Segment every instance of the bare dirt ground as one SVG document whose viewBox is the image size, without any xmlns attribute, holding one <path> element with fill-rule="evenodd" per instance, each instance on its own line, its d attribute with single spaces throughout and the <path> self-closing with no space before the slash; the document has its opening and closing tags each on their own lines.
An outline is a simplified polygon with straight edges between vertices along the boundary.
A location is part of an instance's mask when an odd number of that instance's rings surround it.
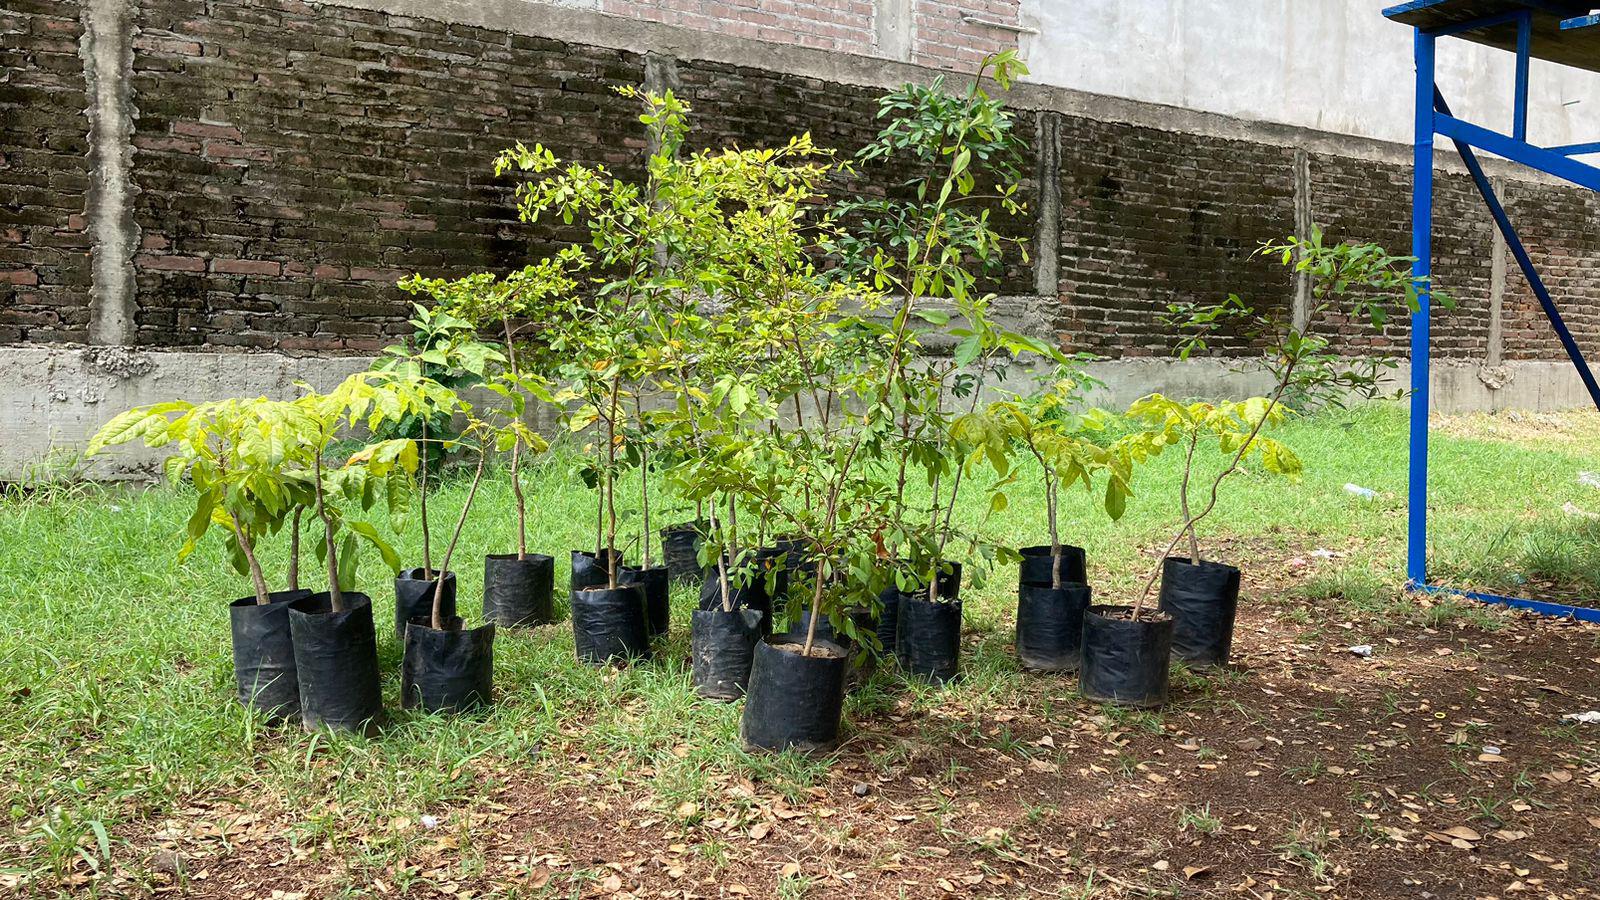
<svg viewBox="0 0 1600 900">
<path fill-rule="evenodd" d="M 715 783 L 722 796 L 663 816 L 643 791 L 596 775 L 595 761 L 573 759 L 558 783 L 503 760 L 485 763 L 484 782 L 503 785 L 472 810 L 445 811 L 437 823 L 398 820 L 389 827 L 418 834 L 405 865 L 365 869 L 359 845 L 292 845 L 289 816 L 268 806 L 242 813 L 236 804 L 188 807 L 137 842 L 147 862 L 139 879 L 113 879 L 131 894 L 273 900 L 344 895 L 440 897 L 527 896 L 643 898 L 752 897 L 1464 897 L 1593 897 L 1600 891 L 1600 725 L 1565 722 L 1562 715 L 1600 709 L 1600 629 L 1572 623 L 1505 615 L 1489 631 L 1461 620 L 1388 630 L 1318 612 L 1256 605 L 1240 613 L 1234 670 L 1217 676 L 1175 675 L 1172 706 L 1159 715 L 1122 713 L 1077 701 L 1072 680 L 1028 677 L 1020 698 L 974 713 L 908 717 L 909 699 L 857 719 L 827 778 L 797 801 L 741 776 Z M 1252 585 L 1254 595 L 1283 594 L 1298 565 L 1289 559 Z M 970 642 L 1004 642 L 1005 634 L 969 635 Z M 1370 658 L 1349 650 L 1370 643 Z"/>
</svg>

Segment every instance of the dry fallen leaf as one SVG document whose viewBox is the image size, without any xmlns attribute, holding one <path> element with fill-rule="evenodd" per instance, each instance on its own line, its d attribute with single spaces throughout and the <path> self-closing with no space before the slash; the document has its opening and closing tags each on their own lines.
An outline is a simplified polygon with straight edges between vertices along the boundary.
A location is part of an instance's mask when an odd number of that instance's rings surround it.
<svg viewBox="0 0 1600 900">
<path fill-rule="evenodd" d="M 771 832 L 771 827 L 769 823 L 765 822 L 761 822 L 753 825 L 749 832 L 749 837 L 754 840 L 758 841 L 763 839 Z"/>
</svg>

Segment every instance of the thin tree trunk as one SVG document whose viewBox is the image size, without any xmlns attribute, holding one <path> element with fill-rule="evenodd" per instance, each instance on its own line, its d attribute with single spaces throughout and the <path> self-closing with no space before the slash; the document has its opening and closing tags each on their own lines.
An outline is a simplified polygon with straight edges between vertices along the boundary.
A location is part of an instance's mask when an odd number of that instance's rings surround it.
<svg viewBox="0 0 1600 900">
<path fill-rule="evenodd" d="M 297 506 L 293 513 L 287 578 L 289 591 L 297 591 L 301 588 L 299 575 L 302 507 Z"/>
<path fill-rule="evenodd" d="M 613 551 L 616 545 L 617 521 L 615 502 L 616 420 L 620 387 L 620 376 L 614 376 L 611 393 L 610 415 L 607 419 L 607 435 L 608 451 L 606 473 L 606 499 L 608 516 L 607 545 L 604 549 L 606 556 L 606 568 L 608 576 L 608 589 L 617 588 L 617 566 Z"/>
<path fill-rule="evenodd" d="M 527 556 L 526 515 L 525 499 L 520 479 L 520 453 L 521 439 L 519 434 L 511 449 L 510 476 L 517 514 L 518 532 L 518 560 L 525 560 Z M 515 350 L 514 339 L 509 319 L 503 319 L 506 340 L 508 364 L 513 378 L 517 384 L 517 391 L 521 391 L 520 373 Z"/>
<path fill-rule="evenodd" d="M 237 541 L 245 557 L 254 588 L 257 605 L 267 605 L 269 601 L 269 593 L 262 569 L 256 557 L 251 543 L 240 523 L 236 514 L 230 512 L 229 515 Z"/>
<path fill-rule="evenodd" d="M 640 450 L 641 522 L 642 568 L 649 569 L 652 562 L 651 545 L 649 463 L 648 442 L 643 432 L 644 422 L 642 406 L 642 398 L 636 398 L 636 412 L 641 428 Z"/>
<path fill-rule="evenodd" d="M 1058 484 L 1047 471 L 1045 478 L 1047 509 L 1051 546 L 1052 590 L 1062 589 L 1061 571 L 1062 549 L 1058 526 Z"/>
<path fill-rule="evenodd" d="M 319 449 L 314 458 L 315 499 L 318 516 L 322 520 L 324 529 L 324 538 L 331 609 L 336 613 L 345 611 L 343 596 L 338 580 L 338 563 L 331 519 L 326 510 L 323 493 L 321 453 Z"/>
<path fill-rule="evenodd" d="M 480 484 L 487 455 L 487 450 L 480 450 L 479 458 L 474 478 L 456 524 L 449 544 L 443 557 L 441 574 L 436 583 L 432 602 L 431 625 L 435 630 L 444 630 L 442 615 L 445 577 L 442 573 L 448 571 L 453 553 L 456 548 L 469 512 Z"/>
<path fill-rule="evenodd" d="M 1190 550 L 1190 563 L 1198 567 L 1200 561 L 1197 536 L 1191 520 L 1189 489 L 1194 457 L 1198 443 L 1199 433 L 1197 429 L 1192 433 L 1180 486 L 1180 512 L 1184 522 L 1190 523 L 1187 528 Z"/>
<path fill-rule="evenodd" d="M 425 412 L 421 420 L 422 445 L 419 488 L 419 499 L 424 562 L 423 579 L 428 579 L 432 574 L 431 537 L 427 507 L 428 491 L 429 450 L 428 437 L 428 418 Z"/>
</svg>

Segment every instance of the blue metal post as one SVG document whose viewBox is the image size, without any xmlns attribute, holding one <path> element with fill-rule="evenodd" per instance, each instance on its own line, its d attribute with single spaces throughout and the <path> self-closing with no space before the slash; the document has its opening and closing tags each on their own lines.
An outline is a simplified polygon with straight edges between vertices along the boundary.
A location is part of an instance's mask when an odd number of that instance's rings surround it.
<svg viewBox="0 0 1600 900">
<path fill-rule="evenodd" d="M 1429 404 L 1430 300 L 1427 290 L 1421 290 L 1418 309 L 1411 317 L 1410 455 L 1408 497 L 1407 577 L 1411 585 L 1426 585 L 1428 434 Z M 1414 264 L 1412 273 L 1419 286 L 1431 283 L 1431 248 L 1433 189 L 1435 62 L 1435 38 L 1419 29 L 1415 34 L 1415 116 L 1414 175 L 1412 219 Z"/>
<path fill-rule="evenodd" d="M 1527 137 L 1528 103 L 1529 95 L 1529 74 L 1531 54 L 1532 10 L 1522 12 L 1518 20 L 1513 130 L 1513 137 L 1519 141 L 1525 141 Z"/>
</svg>

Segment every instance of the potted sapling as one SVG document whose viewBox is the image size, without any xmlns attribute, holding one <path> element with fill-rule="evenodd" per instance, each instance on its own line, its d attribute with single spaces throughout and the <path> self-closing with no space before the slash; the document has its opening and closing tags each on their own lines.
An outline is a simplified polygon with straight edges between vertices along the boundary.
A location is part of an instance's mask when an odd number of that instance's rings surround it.
<svg viewBox="0 0 1600 900">
<path fill-rule="evenodd" d="M 724 280 L 703 268 L 728 246 L 722 204 L 740 201 L 737 193 L 723 186 L 729 179 L 715 163 L 701 164 L 702 155 L 678 159 L 687 129 L 687 108 L 670 92 L 659 95 L 627 87 L 619 92 L 643 104 L 642 121 L 650 128 L 657 149 L 648 157 L 643 184 L 620 179 L 603 167 L 569 165 L 558 169 L 555 157 L 546 148 L 518 145 L 497 159 L 497 172 L 514 171 L 530 178 L 516 189 L 520 219 L 530 223 L 549 213 L 583 225 L 594 267 L 607 274 L 588 297 L 571 297 L 565 311 L 563 378 L 569 385 L 556 399 L 571 406 L 566 421 L 572 432 L 594 429 L 597 439 L 582 475 L 596 488 L 595 549 L 573 552 L 572 579 L 575 636 L 586 659 L 600 653 L 602 643 L 612 651 L 643 652 L 648 648 L 632 646 L 635 633 L 627 599 L 660 588 L 653 571 L 630 585 L 623 573 L 623 552 L 617 545 L 616 485 L 620 460 L 639 455 L 628 426 L 629 408 L 640 409 L 634 390 L 662 370 L 653 354 L 664 326 L 694 307 L 690 297 L 697 291 L 715 290 Z M 579 623 L 576 609 L 585 606 L 585 622 Z"/>
<path fill-rule="evenodd" d="M 1015 648 L 1023 668 L 1043 672 L 1075 672 L 1079 667 L 1083 617 L 1093 594 L 1086 579 L 1083 550 L 1065 545 L 1060 535 L 1059 516 L 1061 492 L 1081 482 L 1086 492 L 1094 493 L 1096 477 L 1105 476 L 1103 507 L 1112 520 L 1120 519 L 1130 492 L 1132 457 L 1122 441 L 1103 447 L 1092 439 L 1105 430 L 1105 416 L 1098 410 L 1080 411 L 1083 387 L 1090 382 L 1080 371 L 1063 368 L 1033 396 L 1011 398 L 991 404 L 987 413 L 996 426 L 1037 465 L 1043 489 L 1050 542 L 1040 548 L 1023 548 L 1020 570 Z"/>
<path fill-rule="evenodd" d="M 651 446 L 656 437 L 652 432 L 651 418 L 644 407 L 642 399 L 636 395 L 634 413 L 635 439 L 629 442 L 631 462 L 638 467 L 640 496 L 639 566 L 622 566 L 622 583 L 638 586 L 644 597 L 647 635 L 651 638 L 667 635 L 670 625 L 670 593 L 671 573 L 667 564 L 656 565 L 652 550 L 651 511 Z"/>
<path fill-rule="evenodd" d="M 352 517 L 351 512 L 371 510 L 380 500 L 392 511 L 403 509 L 410 497 L 411 477 L 419 463 L 417 443 L 409 439 L 392 439 L 373 443 L 336 468 L 324 463 L 331 445 L 348 429 L 361 426 L 374 433 L 396 417 L 421 412 L 427 387 L 371 372 L 353 374 L 327 395 L 308 391 L 294 402 L 299 414 L 298 446 L 309 483 L 310 506 L 323 529 L 317 552 L 325 567 L 327 589 L 290 605 L 289 618 L 300 691 L 302 722 L 308 730 L 331 729 L 372 734 L 382 719 L 381 685 L 370 596 L 355 590 L 360 542 L 371 543 L 393 574 L 402 568 L 397 555 L 372 524 Z"/>
<path fill-rule="evenodd" d="M 1217 509 L 1227 480 L 1253 462 L 1264 473 L 1298 479 L 1303 463 L 1288 446 L 1264 433 L 1287 419 L 1290 399 L 1303 408 L 1379 396 L 1394 361 L 1381 356 L 1351 361 L 1333 352 L 1322 330 L 1349 320 L 1381 328 L 1394 309 L 1414 311 L 1429 286 L 1410 275 L 1410 258 L 1391 256 L 1375 244 L 1325 244 L 1319 228 L 1311 236 L 1264 244 L 1258 255 L 1278 260 L 1308 277 L 1313 301 L 1297 324 L 1254 312 L 1236 295 L 1218 304 L 1169 306 L 1167 321 L 1184 332 L 1179 357 L 1207 349 L 1213 340 L 1229 338 L 1266 349 L 1259 362 L 1274 381 L 1270 393 L 1236 402 L 1183 403 L 1156 394 L 1134 402 L 1127 417 L 1142 426 L 1149 450 L 1171 447 L 1184 454 L 1178 497 L 1180 523 L 1132 607 L 1094 607 L 1085 618 L 1082 687 L 1085 696 L 1133 705 L 1157 705 L 1167 694 L 1167 655 L 1201 668 L 1225 665 L 1229 661 L 1242 572 L 1236 566 L 1203 556 L 1197 527 Z M 1212 453 L 1201 453 L 1211 446 L 1222 464 L 1210 473 L 1201 468 Z M 1162 590 L 1156 612 L 1145 609 L 1159 578 Z M 1448 307 L 1454 301 L 1434 290 L 1432 300 Z M 1173 556 L 1181 544 L 1188 553 Z"/>
<path fill-rule="evenodd" d="M 305 424 L 296 405 L 262 398 L 224 400 L 197 404 L 179 401 L 132 409 L 112 419 L 92 437 L 87 452 L 91 456 L 113 446 L 139 440 L 151 447 L 170 447 L 173 452 L 163 464 L 164 474 L 175 484 L 186 480 L 193 485 L 195 503 L 178 556 L 181 562 L 192 554 L 200 540 L 215 527 L 221 528 L 230 564 L 249 579 L 254 593 L 228 604 L 238 702 L 279 722 L 300 715 L 299 688 L 289 624 L 289 605 L 311 595 L 298 585 L 298 529 L 304 496 L 303 485 L 291 474 L 298 462 L 294 449 Z M 287 587 L 272 591 L 261 558 L 265 541 L 285 527 L 290 529 Z"/>
<path fill-rule="evenodd" d="M 474 329 L 497 334 L 503 341 L 503 351 L 489 358 L 499 369 L 485 380 L 487 389 L 500 398 L 500 406 L 489 412 L 506 423 L 506 432 L 513 438 L 509 453 L 510 478 L 516 515 L 517 544 L 515 553 L 487 554 L 484 560 L 484 617 L 509 627 L 542 625 L 559 621 L 554 604 L 554 557 L 528 551 L 527 502 L 522 473 L 525 459 L 548 450 L 546 442 L 525 424 L 529 400 L 547 403 L 554 401 L 541 372 L 554 365 L 551 348 L 565 345 L 560 330 L 564 324 L 561 305 L 578 286 L 573 274 L 587 265 L 587 259 L 578 248 L 567 248 L 556 255 L 500 278 L 485 272 L 454 280 L 411 278 L 401 284 L 406 289 L 431 296 L 439 309 L 471 324 Z M 529 340 L 528 330 L 538 328 L 537 340 Z"/>
<path fill-rule="evenodd" d="M 893 161 L 918 174 L 888 196 L 847 201 L 838 205 L 838 216 L 853 225 L 834 241 L 842 275 L 860 277 L 901 296 L 889 326 L 882 326 L 890 360 L 876 396 L 886 416 L 881 439 L 894 443 L 896 525 L 887 540 L 895 555 L 896 592 L 884 614 L 895 618 L 894 649 L 903 671 L 922 678 L 945 682 L 959 674 L 962 562 L 953 557 L 979 550 L 977 536 L 961 533 L 954 519 L 967 475 L 986 458 L 1004 479 L 1008 467 L 1003 442 L 965 439 L 982 416 L 977 408 L 987 383 L 1018 351 L 1060 356 L 1053 348 L 995 327 L 988 314 L 993 295 L 977 291 L 978 278 L 1002 270 L 1007 246 L 1025 243 L 996 231 L 990 206 L 1011 214 L 1022 209 L 1015 195 L 1021 179 L 1021 139 L 1015 132 L 1012 114 L 983 88 L 987 76 L 1004 90 L 1027 69 L 1011 50 L 985 58 L 965 94 L 947 95 L 942 75 L 929 86 L 907 85 L 880 100 L 880 115 L 888 121 L 876 139 L 856 155 L 862 168 Z M 932 491 L 927 505 L 910 503 L 906 490 L 909 469 L 921 468 Z M 929 354 L 933 344 L 955 345 L 944 355 Z"/>
<path fill-rule="evenodd" d="M 431 310 L 417 303 L 410 323 L 415 333 L 408 343 L 386 348 L 373 369 L 392 377 L 418 382 L 426 378 L 437 389 L 416 394 L 425 405 L 408 419 L 415 421 L 422 461 L 418 468 L 416 492 L 418 500 L 423 566 L 401 569 L 394 581 L 394 629 L 397 638 L 403 638 L 407 623 L 433 606 L 433 596 L 441 590 L 445 617 L 455 616 L 457 583 L 456 572 L 434 569 L 431 523 L 428 512 L 431 460 L 443 457 L 446 435 L 440 425 L 447 425 L 456 411 L 456 395 L 444 382 L 483 381 L 487 366 L 499 356 L 491 348 L 477 341 L 474 324 L 443 310 Z M 391 526 L 400 531 L 406 526 L 406 517 L 391 515 Z M 444 400 L 447 405 L 439 409 L 427 403 L 432 396 Z M 419 280 L 413 277 L 400 285 L 412 289 Z"/>
<path fill-rule="evenodd" d="M 462 618 L 446 611 L 444 581 L 437 581 L 429 609 L 411 618 L 405 631 L 401 689 L 402 706 L 430 712 L 465 713 L 491 704 L 493 691 L 493 647 L 496 625 L 492 619 L 475 628 L 467 628 Z M 446 441 L 445 449 L 468 448 L 477 456 L 473 477 L 442 558 L 441 569 L 447 572 L 481 483 L 491 440 L 497 449 L 507 450 L 522 438 L 513 427 L 498 432 L 482 421 L 472 419 L 457 440 Z"/>
</svg>

